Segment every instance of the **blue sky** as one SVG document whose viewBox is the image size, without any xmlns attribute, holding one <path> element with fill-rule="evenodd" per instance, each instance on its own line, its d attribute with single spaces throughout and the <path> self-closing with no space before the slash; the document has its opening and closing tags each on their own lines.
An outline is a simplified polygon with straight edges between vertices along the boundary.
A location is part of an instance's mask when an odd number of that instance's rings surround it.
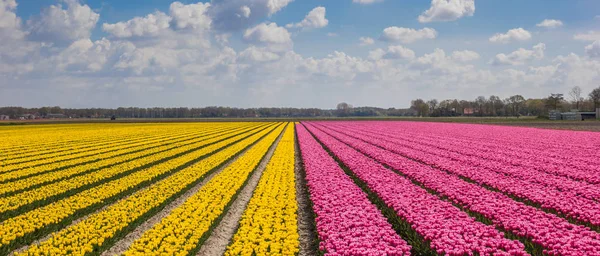
<svg viewBox="0 0 600 256">
<path fill-rule="evenodd" d="M 0 105 L 86 107 L 149 106 L 200 106 L 215 105 L 245 107 L 270 106 L 314 107 L 330 108 L 340 101 L 380 107 L 407 107 L 412 98 L 447 98 L 472 99 L 479 95 L 542 97 L 554 92 L 565 93 L 574 86 L 580 86 L 585 93 L 600 85 L 600 1 L 592 0 L 431 0 L 382 0 L 376 1 L 328 0 L 236 0 L 190 1 L 128 0 L 79 1 L 75 0 L 0 0 L 0 39 L 5 43 L 0 48 L 0 75 L 6 82 L 0 84 Z"/>
</svg>

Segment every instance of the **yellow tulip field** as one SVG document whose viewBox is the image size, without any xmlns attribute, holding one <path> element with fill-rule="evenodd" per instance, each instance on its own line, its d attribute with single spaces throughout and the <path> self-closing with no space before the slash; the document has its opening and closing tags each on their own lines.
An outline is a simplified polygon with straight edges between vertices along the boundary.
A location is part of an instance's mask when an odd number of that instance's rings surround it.
<svg viewBox="0 0 600 256">
<path fill-rule="evenodd" d="M 283 250 L 293 255 L 297 253 L 299 245 L 296 221 L 296 201 L 294 187 L 294 124 L 271 122 L 224 122 L 220 123 L 132 124 L 75 124 L 0 128 L 0 134 L 8 138 L 0 143 L 0 255 L 95 255 L 104 254 L 143 255 L 195 255 L 219 223 L 251 176 L 258 172 L 262 173 L 257 191 L 246 209 L 235 239 L 227 249 L 227 255 L 241 255 L 270 253 L 264 249 L 271 246 L 270 254 L 280 254 Z M 285 228 L 273 234 L 275 239 L 262 241 L 257 244 L 239 237 L 260 237 L 252 227 L 253 223 L 278 228 L 284 222 Z M 274 214 L 274 219 L 261 218 L 259 214 L 264 211 Z M 280 202 L 273 202 L 276 195 L 285 199 Z M 273 207 L 263 208 L 270 203 Z"/>
</svg>

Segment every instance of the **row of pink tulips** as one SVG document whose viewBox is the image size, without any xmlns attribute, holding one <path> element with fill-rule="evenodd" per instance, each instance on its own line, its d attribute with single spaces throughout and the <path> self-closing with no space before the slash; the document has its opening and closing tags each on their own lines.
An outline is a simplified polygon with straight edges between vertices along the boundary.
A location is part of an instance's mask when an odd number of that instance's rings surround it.
<svg viewBox="0 0 600 256">
<path fill-rule="evenodd" d="M 540 161 L 552 161 L 564 164 L 584 162 L 595 164 L 600 164 L 600 140 L 595 132 L 584 132 L 562 131 L 516 127 L 482 125 L 435 123 L 401 122 L 392 123 L 388 122 L 373 122 L 373 124 L 383 124 L 400 134 L 419 134 L 429 136 L 437 139 L 456 140 L 473 143 L 473 145 L 484 145 L 494 149 L 499 145 L 509 146 L 516 154 L 539 156 Z M 356 123 L 352 126 L 361 126 L 361 123 Z"/>
<path fill-rule="evenodd" d="M 492 187 L 510 195 L 538 204 L 543 208 L 558 212 L 578 221 L 585 222 L 596 226 L 600 226 L 600 203 L 590 199 L 578 196 L 576 192 L 572 191 L 561 191 L 543 186 L 538 184 L 502 174 L 500 170 L 491 170 L 466 164 L 465 161 L 456 160 L 451 158 L 428 152 L 417 150 L 407 142 L 381 135 L 377 135 L 370 133 L 351 130 L 353 134 L 365 136 L 371 140 L 375 139 L 379 142 L 388 142 L 384 147 L 391 151 L 452 173 L 466 177 L 476 182 Z"/>
<path fill-rule="evenodd" d="M 302 125 L 297 125 L 296 129 L 305 170 L 308 188 L 316 218 L 316 225 L 320 242 L 320 250 L 325 251 L 327 255 L 409 255 L 411 248 L 392 228 L 380 211 L 368 200 L 367 196 L 344 172 L 339 166 L 307 131 Z"/>
<path fill-rule="evenodd" d="M 493 147 L 489 147 L 481 146 L 478 141 L 467 140 L 457 141 L 451 137 L 442 138 L 428 134 L 418 133 L 400 133 L 395 127 L 388 125 L 371 125 L 368 127 L 357 128 L 364 130 L 416 143 L 421 146 L 426 147 L 434 147 L 445 150 L 449 153 L 458 153 L 462 155 L 469 156 L 479 164 L 493 168 L 514 166 L 527 168 L 532 173 L 540 173 L 532 176 L 539 177 L 541 181 L 547 179 L 539 175 L 544 175 L 548 177 L 558 176 L 557 178 L 573 182 L 585 182 L 595 184 L 600 183 L 600 176 L 596 175 L 600 170 L 600 164 L 573 159 L 569 160 L 556 159 L 556 157 L 544 156 L 538 152 L 543 150 L 543 148 L 535 153 L 533 152 L 527 153 L 520 151 L 520 145 L 515 145 L 504 143 L 496 142 Z M 564 151 L 562 155 L 576 155 Z M 491 161 L 477 161 L 481 158 Z M 586 160 L 595 160 L 588 157 Z M 575 181 L 570 179 L 580 180 L 582 181 Z"/>
<path fill-rule="evenodd" d="M 545 171 L 541 171 L 518 164 L 514 164 L 515 159 L 513 158 L 499 156 L 493 151 L 487 152 L 479 149 L 468 143 L 455 143 L 449 142 L 449 139 L 439 139 L 435 141 L 425 137 L 395 135 L 393 130 L 383 125 L 373 125 L 370 129 L 366 128 L 352 128 L 353 131 L 359 131 L 388 138 L 392 138 L 402 142 L 402 145 L 412 148 L 412 149 L 427 152 L 442 157 L 446 157 L 458 161 L 464 165 L 482 168 L 522 180 L 540 184 L 550 189 L 554 189 L 560 191 L 567 191 L 586 198 L 594 200 L 600 199 L 600 187 L 583 181 L 578 181 L 562 176 L 553 175 Z M 600 180 L 596 172 L 587 170 L 588 171 L 579 172 L 591 179 Z M 543 164 L 538 164 L 549 171 L 554 169 Z M 578 172 L 574 170 L 569 170 L 570 175 Z"/>
<path fill-rule="evenodd" d="M 494 228 L 477 221 L 448 202 L 442 200 L 397 174 L 378 163 L 310 125 L 308 125 L 311 132 L 339 158 L 359 178 L 390 207 L 394 209 L 398 216 L 410 224 L 425 240 L 430 242 L 430 246 L 439 254 L 456 255 L 474 254 L 472 253 L 502 255 L 527 255 L 524 249 L 524 245 L 517 241 L 504 238 L 503 234 Z"/>
<path fill-rule="evenodd" d="M 357 135 L 351 130 L 339 132 L 327 126 L 318 126 L 335 138 L 347 144 L 378 161 L 385 164 L 424 185 L 469 210 L 480 214 L 493 221 L 494 225 L 527 239 L 545 248 L 545 254 L 554 255 L 600 255 L 600 235 L 586 227 L 571 224 L 565 220 L 554 215 L 543 212 L 537 209 L 512 200 L 512 199 L 498 192 L 493 192 L 471 183 L 466 182 L 457 177 L 423 164 L 408 159 L 384 149 L 388 143 L 365 136 Z M 354 137 L 347 135 L 351 133 Z"/>
</svg>

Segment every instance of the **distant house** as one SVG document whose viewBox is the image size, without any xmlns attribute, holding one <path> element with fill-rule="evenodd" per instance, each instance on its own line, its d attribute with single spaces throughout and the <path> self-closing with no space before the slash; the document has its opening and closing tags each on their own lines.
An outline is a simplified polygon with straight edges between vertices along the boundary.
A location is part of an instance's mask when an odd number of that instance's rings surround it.
<svg viewBox="0 0 600 256">
<path fill-rule="evenodd" d="M 11 118 L 7 115 L 0 115 L 0 120 L 8 120 Z"/>
<path fill-rule="evenodd" d="M 463 114 L 466 115 L 473 115 L 475 112 L 473 108 L 464 108 L 464 110 Z"/>
<path fill-rule="evenodd" d="M 24 115 L 20 115 L 19 114 L 18 119 L 23 120 L 36 119 L 36 116 L 32 114 L 22 114 Z"/>
</svg>

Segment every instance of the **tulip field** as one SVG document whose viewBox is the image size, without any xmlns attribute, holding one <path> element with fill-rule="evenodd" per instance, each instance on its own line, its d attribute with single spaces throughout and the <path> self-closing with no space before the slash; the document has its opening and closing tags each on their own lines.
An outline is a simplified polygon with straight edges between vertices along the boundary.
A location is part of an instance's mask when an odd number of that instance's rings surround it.
<svg viewBox="0 0 600 256">
<path fill-rule="evenodd" d="M 0 127 L 0 255 L 479 255 L 600 255 L 600 133 L 488 125 L 397 121 L 323 121 L 294 122 L 103 123 L 91 124 L 49 124 Z"/>
</svg>

